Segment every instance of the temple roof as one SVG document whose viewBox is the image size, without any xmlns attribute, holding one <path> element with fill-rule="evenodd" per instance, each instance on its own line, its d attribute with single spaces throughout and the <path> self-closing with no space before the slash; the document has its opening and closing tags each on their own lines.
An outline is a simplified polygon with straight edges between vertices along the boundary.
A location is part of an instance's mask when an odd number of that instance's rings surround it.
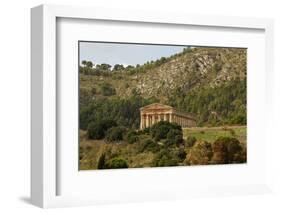
<svg viewBox="0 0 281 213">
<path fill-rule="evenodd" d="M 173 107 L 159 103 L 155 103 L 148 105 L 140 108 L 141 111 L 147 109 L 173 109 Z"/>
</svg>

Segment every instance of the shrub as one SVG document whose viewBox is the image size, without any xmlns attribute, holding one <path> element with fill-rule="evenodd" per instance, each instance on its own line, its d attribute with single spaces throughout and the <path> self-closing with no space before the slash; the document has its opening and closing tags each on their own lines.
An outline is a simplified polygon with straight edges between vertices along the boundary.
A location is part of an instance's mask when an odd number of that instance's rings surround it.
<svg viewBox="0 0 281 213">
<path fill-rule="evenodd" d="M 132 130 L 131 130 L 127 132 L 126 137 L 126 141 L 131 144 L 132 144 L 138 141 L 139 140 L 138 135 L 138 133 L 136 131 Z"/>
<path fill-rule="evenodd" d="M 108 129 L 112 127 L 117 126 L 116 122 L 112 120 L 108 119 L 109 120 L 103 120 L 95 122 L 91 122 L 88 126 L 87 131 L 87 137 L 90 139 L 101 139 L 105 137 L 105 134 Z"/>
<path fill-rule="evenodd" d="M 185 146 L 187 147 L 191 147 L 196 143 L 197 139 L 193 136 L 188 136 L 185 142 Z"/>
<path fill-rule="evenodd" d="M 150 139 L 145 140 L 144 142 L 140 143 L 140 145 L 139 152 L 150 151 L 154 153 L 158 152 L 160 149 L 159 145 L 155 142 Z"/>
<path fill-rule="evenodd" d="M 186 157 L 185 164 L 190 165 L 205 165 L 210 164 L 210 161 L 213 155 L 212 148 L 211 144 L 205 141 L 197 141 L 194 145 L 189 152 Z"/>
<path fill-rule="evenodd" d="M 212 159 L 212 163 L 217 164 L 240 163 L 245 162 L 245 153 L 243 153 L 243 149 L 238 139 L 230 137 L 220 137 L 212 144 L 214 155 Z"/>
<path fill-rule="evenodd" d="M 185 150 L 183 149 L 185 148 L 180 148 L 176 150 L 176 154 L 180 160 L 184 160 L 186 158 L 186 154 L 187 154 Z"/>
<path fill-rule="evenodd" d="M 110 160 L 106 163 L 106 168 L 109 169 L 115 169 L 124 168 L 128 168 L 128 165 L 127 161 L 121 158 L 115 157 L 117 158 L 114 158 Z"/>
<path fill-rule="evenodd" d="M 181 161 L 178 155 L 179 153 L 176 152 L 168 149 L 163 149 L 157 154 L 153 162 L 153 165 L 157 167 L 173 166 L 177 166 Z"/>
<path fill-rule="evenodd" d="M 123 139 L 124 134 L 126 130 L 124 127 L 113 127 L 109 129 L 108 129 L 106 133 L 106 140 L 110 142 L 117 141 L 122 141 Z"/>
<path fill-rule="evenodd" d="M 113 86 L 107 83 L 105 83 L 101 85 L 101 91 L 102 95 L 107 96 L 111 96 L 116 94 L 116 92 L 115 88 L 111 87 Z"/>
<path fill-rule="evenodd" d="M 161 121 L 155 124 L 150 128 L 150 132 L 153 138 L 157 141 L 161 140 L 162 139 L 166 139 L 167 137 L 167 135 L 171 129 L 177 130 L 181 131 L 181 135 L 182 134 L 182 130 L 180 125 L 173 123 L 172 123 L 165 121 Z"/>
<path fill-rule="evenodd" d="M 167 126 L 161 125 L 163 126 L 159 126 L 155 132 L 154 134 L 154 138 L 157 142 L 158 141 L 167 137 L 167 134 L 169 130 L 169 127 Z"/>
<path fill-rule="evenodd" d="M 167 135 L 167 139 L 165 144 L 168 145 L 178 145 L 182 143 L 183 141 L 183 134 L 181 130 L 175 129 L 170 129 Z"/>
<path fill-rule="evenodd" d="M 99 123 L 96 123 L 92 122 L 88 125 L 87 132 L 87 137 L 90 139 L 100 139 L 104 138 L 104 134 L 105 135 L 103 126 Z"/>
<path fill-rule="evenodd" d="M 183 134 L 181 130 L 175 129 L 170 129 L 167 135 L 167 139 L 168 139 L 172 140 L 176 138 L 176 136 L 180 136 L 182 139 L 183 135 Z"/>
</svg>

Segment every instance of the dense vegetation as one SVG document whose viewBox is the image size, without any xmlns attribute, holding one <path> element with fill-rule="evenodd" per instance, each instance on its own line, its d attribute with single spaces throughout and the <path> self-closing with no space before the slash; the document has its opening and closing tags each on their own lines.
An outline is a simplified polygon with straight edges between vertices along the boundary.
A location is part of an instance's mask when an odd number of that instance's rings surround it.
<svg viewBox="0 0 281 213">
<path fill-rule="evenodd" d="M 101 98 L 94 101 L 84 106 L 80 103 L 80 129 L 87 130 L 89 123 L 96 123 L 103 122 L 107 120 L 116 122 L 117 126 L 123 126 L 138 129 L 140 122 L 139 109 L 143 106 L 147 105 L 154 102 L 154 99 L 145 99 L 140 96 L 133 96 L 127 99 L 118 98 L 118 97 L 111 99 Z"/>
<path fill-rule="evenodd" d="M 247 116 L 246 115 L 246 79 L 240 80 L 235 78 L 235 80 L 228 82 L 223 85 L 214 88 L 206 87 L 202 87 L 195 90 L 191 90 L 188 94 L 184 94 L 179 88 L 169 100 L 168 104 L 182 110 L 193 113 L 197 115 L 197 121 L 199 126 L 205 125 L 212 126 L 231 125 L 236 124 L 245 125 Z"/>
<path fill-rule="evenodd" d="M 149 128 L 142 131 L 133 131 L 127 128 L 115 127 L 110 128 L 115 131 L 107 131 L 103 140 L 89 140 L 84 132 L 80 132 L 80 169 L 101 169 L 132 168 L 150 167 L 155 166 L 159 167 L 172 166 L 195 165 L 227 164 L 238 163 L 242 163 L 246 162 L 246 148 L 244 131 L 245 127 L 235 128 L 223 128 L 204 131 L 193 129 L 184 133 L 179 125 L 162 121 Z M 201 140 L 203 136 L 207 140 Z M 215 138 L 214 133 L 218 135 Z M 237 138 L 240 138 L 240 142 Z"/>
</svg>

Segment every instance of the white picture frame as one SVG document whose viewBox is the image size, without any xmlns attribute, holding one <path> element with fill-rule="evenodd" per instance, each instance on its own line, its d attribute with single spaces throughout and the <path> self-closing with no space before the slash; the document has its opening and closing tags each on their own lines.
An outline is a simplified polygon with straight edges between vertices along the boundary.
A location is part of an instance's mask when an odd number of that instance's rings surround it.
<svg viewBox="0 0 281 213">
<path fill-rule="evenodd" d="M 100 197 L 88 195 L 58 195 L 58 176 L 60 168 L 57 161 L 59 158 L 57 148 L 57 92 L 58 84 L 56 71 L 57 69 L 57 43 L 56 39 L 57 33 L 57 22 L 58 18 L 71 19 L 130 22 L 139 23 L 152 23 L 157 25 L 178 26 L 195 26 L 215 28 L 224 28 L 229 30 L 236 29 L 251 29 L 264 31 L 265 53 L 265 68 L 263 73 L 266 77 L 264 80 L 266 86 L 263 91 L 267 97 L 265 105 L 268 112 L 263 121 L 266 125 L 266 130 L 264 134 L 266 149 L 270 150 L 270 128 L 272 116 L 271 111 L 272 106 L 273 72 L 273 21 L 270 19 L 264 19 L 233 17 L 223 17 L 196 15 L 165 13 L 159 13 L 143 11 L 132 11 L 66 6 L 42 5 L 31 9 L 31 56 L 32 60 L 31 67 L 31 80 L 32 84 L 31 93 L 32 100 L 31 107 L 31 185 L 31 200 L 33 204 L 44 208 L 83 205 L 88 205 L 104 203 L 129 202 L 135 202 L 149 200 L 182 199 L 190 197 L 221 195 L 248 194 L 270 192 L 271 188 L 270 154 L 268 150 L 264 156 L 265 167 L 262 168 L 266 177 L 258 184 L 252 184 L 228 185 L 216 187 L 212 186 L 208 187 L 200 187 L 199 183 L 193 183 L 194 187 L 187 190 L 181 190 L 172 186 L 162 190 L 156 190 L 152 193 L 148 192 L 132 195 L 133 194 L 123 192 L 123 195 L 108 196 Z M 181 168 L 172 168 L 175 171 Z M 147 169 L 146 173 L 151 172 Z"/>
</svg>

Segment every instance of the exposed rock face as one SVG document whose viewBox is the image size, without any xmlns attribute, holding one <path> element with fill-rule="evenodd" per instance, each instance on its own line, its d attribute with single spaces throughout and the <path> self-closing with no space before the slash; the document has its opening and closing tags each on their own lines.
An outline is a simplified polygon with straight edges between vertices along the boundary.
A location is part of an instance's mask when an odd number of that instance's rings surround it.
<svg viewBox="0 0 281 213">
<path fill-rule="evenodd" d="M 230 81 L 236 78 L 244 79 L 246 76 L 246 49 L 232 48 L 194 48 L 192 51 L 184 53 L 170 59 L 165 63 L 155 68 L 148 70 L 144 73 L 140 73 L 136 75 L 131 76 L 131 80 L 135 82 L 137 91 L 144 97 L 160 97 L 167 98 L 174 90 L 179 89 L 183 92 L 187 92 L 191 89 L 196 89 L 196 87 L 207 85 L 211 87 L 215 87 L 220 85 L 227 81 Z"/>
</svg>

